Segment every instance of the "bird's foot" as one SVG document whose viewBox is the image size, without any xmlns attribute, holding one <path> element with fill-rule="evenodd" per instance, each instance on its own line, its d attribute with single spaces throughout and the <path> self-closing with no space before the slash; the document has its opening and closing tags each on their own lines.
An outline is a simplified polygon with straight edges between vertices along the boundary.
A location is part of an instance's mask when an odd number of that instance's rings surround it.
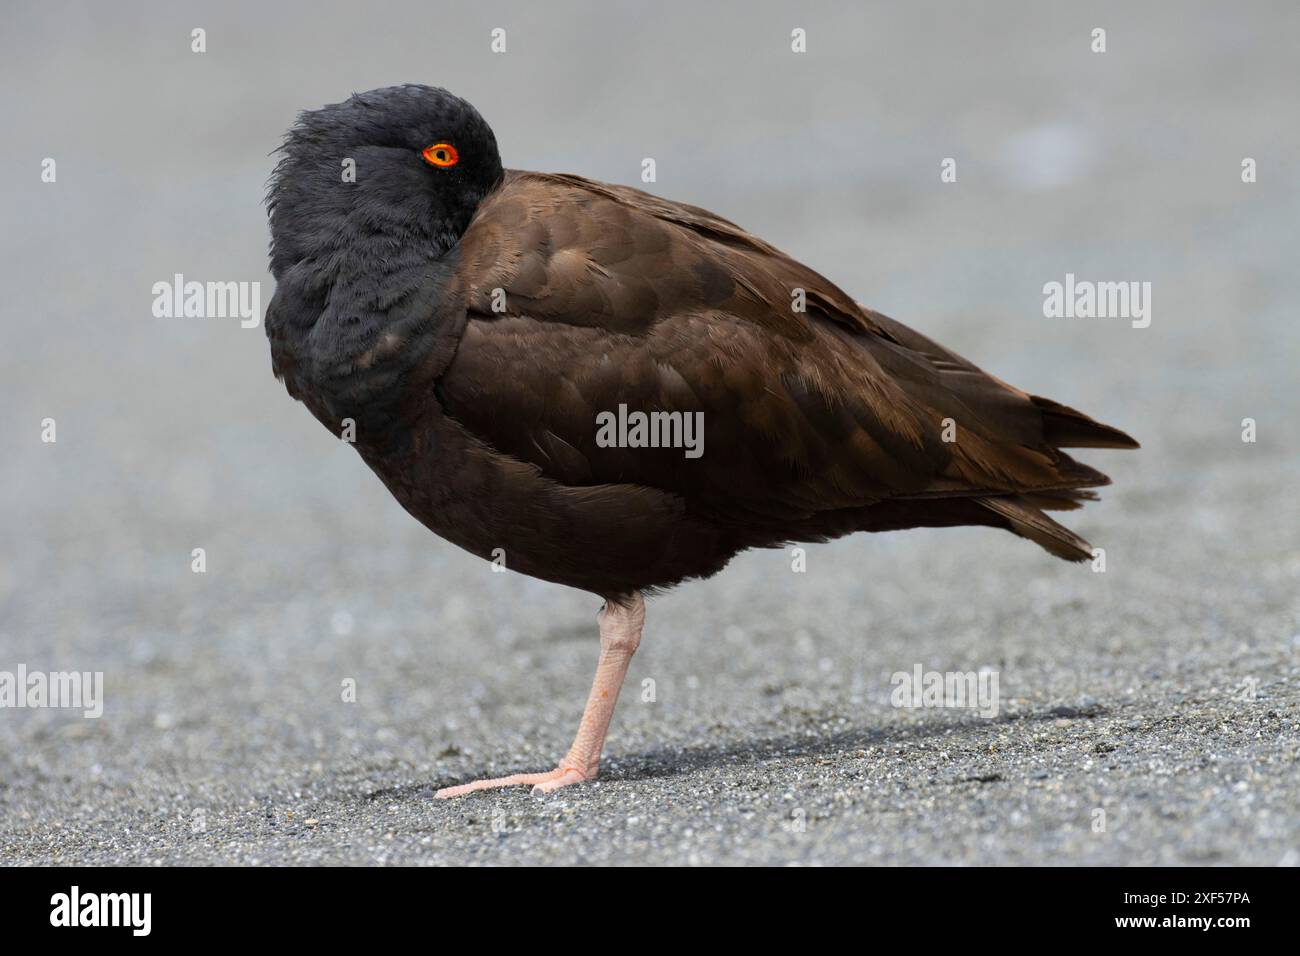
<svg viewBox="0 0 1300 956">
<path fill-rule="evenodd" d="M 533 796 L 543 795 L 568 785 L 587 781 L 596 778 L 596 772 L 585 773 L 575 767 L 567 767 L 562 765 L 551 771 L 542 773 L 520 774 L 497 778 L 478 780 L 465 784 L 439 789 L 434 796 L 438 799 L 447 799 L 461 796 L 478 791 L 521 785 L 531 785 Z"/>
<path fill-rule="evenodd" d="M 596 779 L 602 748 L 609 724 L 629 663 L 639 644 L 645 615 L 644 601 L 638 592 L 617 601 L 608 601 L 598 616 L 601 639 L 601 652 L 593 685 L 574 743 L 555 770 L 543 773 L 521 774 L 482 780 L 437 790 L 435 798 L 448 799 L 479 791 L 519 785 L 531 785 L 533 795 L 545 794 L 569 785 Z"/>
</svg>

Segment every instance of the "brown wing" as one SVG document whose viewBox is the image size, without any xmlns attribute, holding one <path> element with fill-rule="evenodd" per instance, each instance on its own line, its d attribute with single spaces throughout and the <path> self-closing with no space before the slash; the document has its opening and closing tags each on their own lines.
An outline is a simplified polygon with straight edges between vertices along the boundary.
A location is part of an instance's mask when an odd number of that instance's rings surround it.
<svg viewBox="0 0 1300 956">
<path fill-rule="evenodd" d="M 462 239 L 457 274 L 470 312 L 465 334 L 439 388 L 446 411 L 491 445 L 567 485 L 627 483 L 679 493 L 698 511 L 729 521 L 761 522 L 775 527 L 827 511 L 861 508 L 883 500 L 1038 493 L 1068 503 L 1068 490 L 1106 483 L 1106 477 L 1061 453 L 1052 442 L 1071 437 L 1112 445 L 1132 440 L 1075 412 L 1010 387 L 899 323 L 861 307 L 828 280 L 721 218 L 635 190 L 564 176 L 514 172 L 482 206 Z M 703 456 L 689 459 L 680 449 L 598 447 L 597 414 L 629 411 L 703 413 Z"/>
</svg>

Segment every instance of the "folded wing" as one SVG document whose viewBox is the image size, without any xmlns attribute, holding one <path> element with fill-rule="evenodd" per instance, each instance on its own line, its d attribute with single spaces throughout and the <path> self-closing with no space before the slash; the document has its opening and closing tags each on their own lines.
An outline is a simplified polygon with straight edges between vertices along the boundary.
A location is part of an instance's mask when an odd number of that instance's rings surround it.
<svg viewBox="0 0 1300 956">
<path fill-rule="evenodd" d="M 821 276 L 718 216 L 630 189 L 564 176 L 509 172 L 502 188 L 484 203 L 461 241 L 457 274 L 470 312 L 466 331 L 439 387 L 445 410 L 488 444 L 567 485 L 632 484 L 678 493 L 695 512 L 729 524 L 747 524 L 796 537 L 823 513 L 855 513 L 889 501 L 892 515 L 950 498 L 978 499 L 979 523 L 1001 524 L 1068 558 L 1087 557 L 1086 543 L 1041 514 L 1040 508 L 1073 508 L 1107 477 L 1061 452 L 1061 446 L 1135 447 L 1131 438 L 1064 406 L 1012 388 L 904 325 L 862 307 Z M 600 447 L 597 415 L 627 411 L 702 415 L 703 447 L 698 459 L 677 448 Z"/>
</svg>

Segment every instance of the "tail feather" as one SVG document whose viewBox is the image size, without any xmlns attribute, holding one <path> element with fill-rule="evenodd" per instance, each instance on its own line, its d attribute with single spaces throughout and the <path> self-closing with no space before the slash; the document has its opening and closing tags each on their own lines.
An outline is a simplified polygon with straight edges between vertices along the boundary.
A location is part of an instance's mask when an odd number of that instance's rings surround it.
<svg viewBox="0 0 1300 956">
<path fill-rule="evenodd" d="M 1100 500 L 1100 496 L 1092 491 L 1080 489 L 1070 489 L 1023 493 L 1018 497 L 1029 506 L 1045 511 L 1070 511 L 1079 509 L 1087 502 Z"/>
<path fill-rule="evenodd" d="M 1099 423 L 1081 412 L 1040 396 L 1031 395 L 1030 399 L 1039 409 L 1042 416 L 1044 437 L 1049 444 L 1059 447 L 1082 447 L 1134 449 L 1140 447 L 1137 441 L 1119 429 Z"/>
<path fill-rule="evenodd" d="M 1056 556 L 1072 561 L 1085 561 L 1093 559 L 1092 547 L 1087 541 L 1050 518 L 1024 497 L 997 496 L 975 499 L 983 506 L 1003 518 L 1012 532 L 1034 542 Z"/>
</svg>

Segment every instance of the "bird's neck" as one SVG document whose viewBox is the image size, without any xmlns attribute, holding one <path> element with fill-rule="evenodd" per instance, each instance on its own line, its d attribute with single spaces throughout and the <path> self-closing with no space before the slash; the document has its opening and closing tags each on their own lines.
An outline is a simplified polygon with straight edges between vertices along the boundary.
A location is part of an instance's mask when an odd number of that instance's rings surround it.
<svg viewBox="0 0 1300 956">
<path fill-rule="evenodd" d="M 304 402 L 327 428 L 346 439 L 351 433 L 359 447 L 391 448 L 432 398 L 433 382 L 450 360 L 459 331 L 447 327 L 459 310 L 448 291 L 455 257 L 439 244 L 426 241 L 405 244 L 379 231 L 353 240 L 323 256 L 306 258 L 281 273 L 267 321 L 274 368 L 292 394 Z"/>
</svg>

